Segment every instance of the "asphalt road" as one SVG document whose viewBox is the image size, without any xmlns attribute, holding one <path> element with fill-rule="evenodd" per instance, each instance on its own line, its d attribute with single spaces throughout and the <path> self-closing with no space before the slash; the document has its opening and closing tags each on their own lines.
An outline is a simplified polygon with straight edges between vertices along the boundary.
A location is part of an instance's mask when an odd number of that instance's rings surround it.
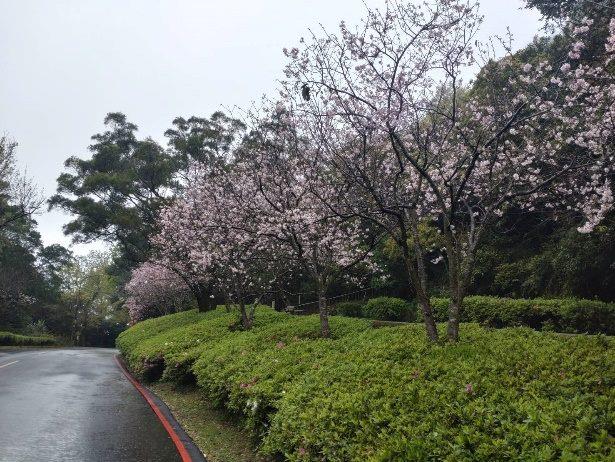
<svg viewBox="0 0 615 462">
<path fill-rule="evenodd" d="M 114 362 L 115 349 L 75 348 L 70 349 L 21 350 L 17 351 L 0 350 L 0 462 L 53 462 L 57 461 L 102 462 L 146 461 L 175 462 L 181 460 L 171 439 L 149 406 Z"/>
</svg>

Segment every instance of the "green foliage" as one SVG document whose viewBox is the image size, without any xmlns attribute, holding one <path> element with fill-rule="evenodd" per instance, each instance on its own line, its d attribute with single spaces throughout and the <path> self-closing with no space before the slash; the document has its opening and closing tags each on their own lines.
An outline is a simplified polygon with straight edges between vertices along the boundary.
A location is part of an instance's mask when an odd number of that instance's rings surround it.
<svg viewBox="0 0 615 462">
<path fill-rule="evenodd" d="M 615 214 L 611 214 L 590 234 L 581 234 L 576 231 L 574 222 L 537 225 L 529 218 L 524 222 L 516 222 L 516 233 L 488 235 L 477 256 L 473 287 L 471 292 L 517 298 L 553 297 L 596 298 L 607 301 L 615 301 L 615 272 L 610 268 L 615 258 L 615 246 L 611 245 L 615 238 Z M 515 225 L 506 222 L 503 227 Z"/>
<path fill-rule="evenodd" d="M 225 167 L 229 154 L 234 144 L 239 140 L 246 127 L 241 121 L 227 116 L 223 112 L 215 111 L 209 119 L 194 116 L 187 119 L 180 117 L 173 120 L 173 127 L 165 132 L 165 136 L 169 139 L 169 144 L 172 148 L 181 169 L 186 170 L 191 161 L 196 161 L 204 165 L 215 167 Z"/>
<path fill-rule="evenodd" d="M 91 252 L 90 254 L 72 260 L 71 264 L 62 271 L 62 280 L 61 309 L 64 313 L 62 333 L 71 340 L 73 344 L 83 346 L 109 346 L 113 344 L 118 331 L 122 329 L 126 322 L 125 314 L 119 311 L 115 299 L 118 287 L 117 282 L 108 272 L 111 257 L 105 252 Z"/>
<path fill-rule="evenodd" d="M 461 320 L 465 322 L 475 322 L 494 327 L 502 327 L 525 326 L 540 330 L 550 330 L 567 333 L 586 333 L 595 334 L 600 333 L 611 335 L 615 335 L 615 303 L 607 303 L 595 300 L 571 299 L 514 299 L 485 296 L 471 296 L 464 299 Z M 432 298 L 432 305 L 436 320 L 442 322 L 447 321 L 449 300 L 445 298 Z"/>
<path fill-rule="evenodd" d="M 612 421 L 615 417 L 615 358 L 612 339 L 601 336 L 563 336 L 520 328 L 488 330 L 474 324 L 462 324 L 462 341 L 455 345 L 431 345 L 426 342 L 423 326 L 416 324 L 371 330 L 369 321 L 332 316 L 331 321 L 333 339 L 320 339 L 318 316 L 297 317 L 258 307 L 255 327 L 249 331 L 230 331 L 228 327 L 238 316 L 220 309 L 205 313 L 190 311 L 144 321 L 122 333 L 117 344 L 132 368 L 140 369 L 151 360 L 162 359 L 163 379 L 181 383 L 191 373 L 206 399 L 243 417 L 248 428 L 262 439 L 261 452 L 293 461 L 401 461 L 424 460 L 468 461 L 515 460 L 608 460 L 614 456 Z"/>
<path fill-rule="evenodd" d="M 421 221 L 418 226 L 419 237 L 419 241 L 422 248 L 431 251 L 440 248 L 444 245 L 444 240 L 442 235 L 438 232 L 438 228 L 434 224 L 427 221 Z M 394 259 L 402 256 L 402 251 L 400 247 L 391 237 L 384 239 L 382 251 L 389 258 Z M 408 247 L 411 252 L 413 252 L 413 246 L 412 240 L 409 237 L 408 242 Z M 414 258 L 413 253 L 411 253 L 410 257 Z"/>
<path fill-rule="evenodd" d="M 429 460 L 559 460 L 601 460 L 613 455 L 609 430 L 609 416 L 614 412 L 608 403 L 612 396 L 613 375 L 606 364 L 613 361 L 612 344 L 607 348 L 599 340 L 579 337 L 565 340 L 525 330 L 507 330 L 488 333 L 475 326 L 463 326 L 464 341 L 454 346 L 426 348 L 421 331 L 414 326 L 375 331 L 367 331 L 354 338 L 345 338 L 318 363 L 320 367 L 290 386 L 273 419 L 264 445 L 265 451 L 284 453 L 289 460 L 321 460 L 338 461 L 367 460 L 396 461 Z"/>
<path fill-rule="evenodd" d="M 348 301 L 346 302 L 341 302 L 334 305 L 331 309 L 331 314 L 352 317 L 361 317 L 364 303 L 357 301 Z"/>
<path fill-rule="evenodd" d="M 31 336 L 16 334 L 8 332 L 0 332 L 0 346 L 51 346 L 57 344 L 56 338 L 49 336 Z"/>
<path fill-rule="evenodd" d="M 367 318 L 372 319 L 388 321 L 412 321 L 416 319 L 416 307 L 408 302 L 402 299 L 391 297 L 379 297 L 368 300 L 362 310 L 362 315 Z"/>
<path fill-rule="evenodd" d="M 50 200 L 50 206 L 61 208 L 74 216 L 73 220 L 64 227 L 65 233 L 72 234 L 77 241 L 87 242 L 97 238 L 121 245 L 124 259 L 135 262 L 145 259 L 148 248 L 147 238 L 154 231 L 156 213 L 165 203 L 165 191 L 174 186 L 174 177 L 177 167 L 172 156 L 157 143 L 150 139 L 138 140 L 136 136 L 137 126 L 129 122 L 123 113 L 109 113 L 104 121 L 109 130 L 91 137 L 94 142 L 89 148 L 92 157 L 86 160 L 74 156 L 67 159 L 64 166 L 69 170 L 59 175 L 57 193 Z"/>
<path fill-rule="evenodd" d="M 217 111 L 208 119 L 192 117 L 187 120 L 180 118 L 174 120 L 172 129 L 166 132 L 171 149 L 165 149 L 151 138 L 137 139 L 138 126 L 131 123 L 123 113 L 108 113 L 104 120 L 107 130 L 92 137 L 93 143 L 89 147 L 90 154 L 86 160 L 72 155 L 65 162 L 66 171 L 57 178 L 57 192 L 50 200 L 51 207 L 58 207 L 73 215 L 73 219 L 63 230 L 77 241 L 87 242 L 99 239 L 118 245 L 122 252 L 117 263 L 120 268 L 129 267 L 146 260 L 150 251 L 148 239 L 157 229 L 157 213 L 181 187 L 191 161 L 197 160 L 207 165 L 223 166 L 227 159 L 229 150 L 238 133 L 243 130 L 243 124 Z"/>
<path fill-rule="evenodd" d="M 49 331 L 44 320 L 40 319 L 38 321 L 29 323 L 24 330 L 24 333 L 30 336 L 35 336 L 33 337 L 41 336 L 45 336 L 49 334 Z"/>
<path fill-rule="evenodd" d="M 562 22 L 571 19 L 574 21 L 578 21 L 585 17 L 600 20 L 604 20 L 603 18 L 610 18 L 613 13 L 613 3 L 609 0 L 551 0 L 547 1 L 543 0 L 525 0 L 527 8 L 536 8 L 542 15 L 545 19 Z"/>
<path fill-rule="evenodd" d="M 30 334 L 33 326 L 55 327 L 50 321 L 56 311 L 60 290 L 61 280 L 58 275 L 61 268 L 70 257 L 70 251 L 59 245 L 44 246 L 32 215 L 44 204 L 44 199 L 32 182 L 24 174 L 19 172 L 16 161 L 16 143 L 4 136 L 0 136 L 0 330 Z"/>
</svg>

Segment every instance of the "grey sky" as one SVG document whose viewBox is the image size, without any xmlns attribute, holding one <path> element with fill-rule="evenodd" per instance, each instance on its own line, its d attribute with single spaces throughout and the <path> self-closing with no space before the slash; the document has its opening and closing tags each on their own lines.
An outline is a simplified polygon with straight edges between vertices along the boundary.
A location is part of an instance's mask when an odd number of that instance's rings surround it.
<svg viewBox="0 0 615 462">
<path fill-rule="evenodd" d="M 272 92 L 284 64 L 281 48 L 295 45 L 308 28 L 321 24 L 332 30 L 343 18 L 349 24 L 356 23 L 363 13 L 363 1 L 357 0 L 0 0 L 0 133 L 5 133 L 19 142 L 18 157 L 21 164 L 49 196 L 54 192 L 56 178 L 62 170 L 64 160 L 71 155 L 86 156 L 91 134 L 101 131 L 104 114 L 113 111 L 123 111 L 140 129 L 140 134 L 163 141 L 163 134 L 176 116 L 207 116 L 222 106 L 247 106 L 263 94 Z M 520 9 L 522 0 L 482 0 L 482 12 L 486 16 L 481 38 L 504 33 L 508 25 L 514 33 L 516 49 L 526 45 L 540 29 L 537 13 Z M 67 245 L 70 241 L 60 230 L 68 217 L 57 210 L 38 216 L 39 228 L 46 244 L 57 242 Z M 384 0 L 364 0 L 369 6 L 383 4 Z M 81 246 L 76 251 L 81 253 L 93 246 Z"/>
</svg>

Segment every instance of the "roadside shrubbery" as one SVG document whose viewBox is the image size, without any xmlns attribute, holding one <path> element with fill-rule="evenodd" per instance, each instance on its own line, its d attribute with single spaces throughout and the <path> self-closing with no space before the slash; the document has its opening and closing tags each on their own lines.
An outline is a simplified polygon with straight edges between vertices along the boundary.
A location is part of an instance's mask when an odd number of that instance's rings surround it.
<svg viewBox="0 0 615 462">
<path fill-rule="evenodd" d="M 350 317 L 365 318 L 374 320 L 391 321 L 405 321 L 410 322 L 416 320 L 416 306 L 402 299 L 393 297 L 382 297 L 370 298 L 367 302 L 354 301 L 342 302 L 337 304 L 332 307 L 332 314 Z"/>
<path fill-rule="evenodd" d="M 486 296 L 470 296 L 463 299 L 462 322 L 475 322 L 485 326 L 498 328 L 526 326 L 538 330 L 566 333 L 582 333 L 615 335 L 615 304 L 595 300 L 577 299 L 515 299 Z M 355 302 L 342 302 L 333 307 L 334 314 L 353 317 L 360 317 L 388 321 L 414 321 L 421 318 L 415 304 L 394 297 L 378 297 L 369 300 L 365 303 Z M 439 322 L 446 322 L 448 318 L 449 298 L 431 298 L 435 319 Z"/>
<path fill-rule="evenodd" d="M 0 332 L 0 346 L 48 346 L 55 345 L 57 342 L 55 338 L 50 336 L 31 336 L 16 334 L 8 332 Z"/>
<path fill-rule="evenodd" d="M 388 321 L 413 321 L 416 317 L 416 308 L 408 302 L 402 299 L 391 297 L 377 297 L 369 300 L 363 308 L 362 313 L 365 318 Z"/>
<path fill-rule="evenodd" d="M 463 322 L 477 322 L 487 326 L 500 328 L 504 327 L 527 326 L 535 329 L 568 333 L 589 333 L 593 334 L 602 333 L 609 335 L 615 335 L 615 303 L 608 303 L 594 300 L 572 299 L 514 299 L 485 296 L 471 296 L 465 298 L 463 304 L 463 310 L 461 318 Z M 444 322 L 447 318 L 449 300 L 445 298 L 433 298 L 432 303 L 435 317 L 437 321 Z"/>
<path fill-rule="evenodd" d="M 352 317 L 361 317 L 364 303 L 359 301 L 348 301 L 338 303 L 333 306 L 331 312 L 332 315 L 338 315 Z"/>
<path fill-rule="evenodd" d="M 296 317 L 262 307 L 257 310 L 255 327 L 249 331 L 233 331 L 228 328 L 238 317 L 221 309 L 208 313 L 184 312 L 139 323 L 120 335 L 118 346 L 133 369 L 143 371 L 143 365 L 158 359 L 165 379 L 179 383 L 191 375 L 209 400 L 245 417 L 246 425 L 263 440 L 262 451 L 294 461 L 413 460 L 604 460 L 614 456 L 612 423 L 615 416 L 615 362 L 612 339 L 601 336 L 561 336 L 521 328 L 488 330 L 474 324 L 462 325 L 462 340 L 457 345 L 428 345 L 423 327 L 417 324 L 371 330 L 369 321 L 335 316 L 331 318 L 332 339 L 320 339 L 318 316 Z"/>
</svg>

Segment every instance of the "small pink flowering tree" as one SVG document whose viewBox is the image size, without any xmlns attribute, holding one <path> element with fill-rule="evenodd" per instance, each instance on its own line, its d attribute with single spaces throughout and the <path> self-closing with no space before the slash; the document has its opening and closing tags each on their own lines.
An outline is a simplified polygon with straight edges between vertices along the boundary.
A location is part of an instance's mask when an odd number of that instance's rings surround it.
<svg viewBox="0 0 615 462">
<path fill-rule="evenodd" d="M 164 267 L 148 261 L 132 271 L 131 277 L 125 288 L 128 295 L 125 305 L 128 309 L 130 318 L 133 323 L 149 318 L 177 312 L 190 305 L 191 293 L 185 282 L 174 272 Z"/>
<path fill-rule="evenodd" d="M 364 261 L 369 256 L 371 247 L 365 245 L 369 241 L 356 220 L 343 219 L 332 212 L 327 204 L 337 192 L 323 165 L 315 161 L 318 157 L 317 148 L 307 140 L 298 137 L 293 121 L 283 107 L 279 105 L 274 109 L 265 112 L 265 116 L 256 123 L 250 139 L 246 140 L 242 160 L 246 174 L 259 192 L 254 197 L 253 207 L 257 211 L 261 235 L 282 248 L 282 254 L 290 258 L 289 265 L 298 267 L 313 281 L 317 291 L 322 337 L 330 337 L 330 331 L 326 292 L 333 279 L 345 270 Z"/>
<path fill-rule="evenodd" d="M 159 232 L 150 239 L 154 252 L 154 261 L 157 265 L 167 268 L 179 276 L 189 288 L 197 303 L 198 311 L 206 311 L 212 309 L 211 301 L 214 296 L 213 289 L 213 275 L 209 272 L 203 272 L 200 267 L 196 265 L 192 259 L 193 242 L 200 237 L 192 224 L 199 220 L 198 209 L 195 204 L 188 201 L 176 200 L 162 210 L 159 216 Z"/>
<path fill-rule="evenodd" d="M 320 147 L 318 159 L 345 181 L 339 187 L 349 193 L 333 195 L 329 205 L 339 216 L 359 216 L 381 225 L 404 250 L 409 276 L 416 291 L 430 340 L 438 339 L 427 294 L 427 274 L 424 267 L 426 249 L 420 230 L 426 226 L 434 227 L 441 233 L 449 278 L 450 303 L 447 335 L 450 341 L 458 340 L 461 306 L 470 282 L 476 251 L 482 235 L 512 206 L 531 211 L 538 208 L 553 210 L 574 209 L 586 217 L 581 230 L 589 232 L 611 206 L 613 83 L 612 63 L 613 37 L 606 43 L 604 63 L 593 68 L 574 64 L 583 42 L 576 43 L 570 53 L 571 62 L 555 70 L 545 63 L 518 69 L 506 90 L 477 93 L 462 84 L 462 75 L 476 65 L 475 36 L 480 24 L 477 3 L 471 1 L 441 0 L 422 6 L 391 0 L 382 11 L 370 9 L 362 25 L 352 31 L 342 22 L 339 34 L 314 35 L 298 49 L 286 50 L 290 62 L 285 71 L 289 79 L 283 92 L 303 134 Z M 587 21 L 576 30 L 579 35 L 586 32 L 591 22 Z M 509 58 L 497 64 L 515 69 Z"/>
<path fill-rule="evenodd" d="M 226 300 L 238 304 L 243 328 L 248 329 L 253 325 L 255 308 L 263 296 L 270 292 L 272 284 L 285 272 L 285 262 L 280 257 L 279 245 L 264 235 L 260 226 L 261 222 L 260 208 L 256 200 L 258 192 L 255 185 L 240 164 L 236 164 L 230 171 L 223 170 L 210 174 L 203 174 L 197 177 L 184 197 L 175 206 L 178 210 L 176 215 L 188 229 L 183 231 L 195 237 L 191 240 L 189 257 L 192 265 L 201 272 L 211 274 L 217 291 L 224 293 Z M 198 219 L 182 219 L 186 210 L 190 210 L 189 215 Z"/>
</svg>

